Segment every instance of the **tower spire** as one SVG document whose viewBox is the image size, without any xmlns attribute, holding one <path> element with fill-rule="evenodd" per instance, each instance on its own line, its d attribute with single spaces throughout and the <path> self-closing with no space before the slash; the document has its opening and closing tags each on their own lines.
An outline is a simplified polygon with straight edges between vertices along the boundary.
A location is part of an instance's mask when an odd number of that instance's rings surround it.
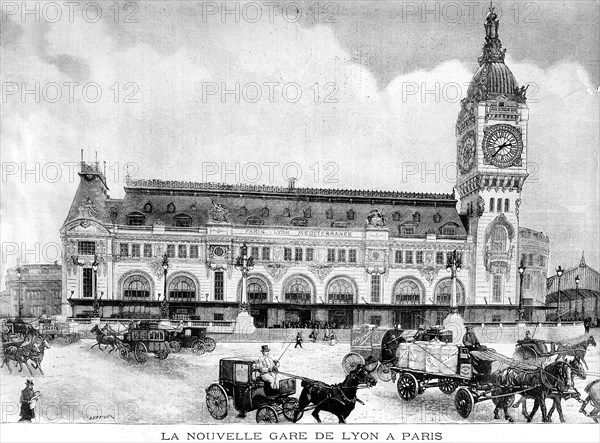
<svg viewBox="0 0 600 443">
<path fill-rule="evenodd" d="M 584 255 L 584 251 L 582 251 L 581 261 L 580 259 L 579 267 L 586 267 L 586 264 Z"/>
<path fill-rule="evenodd" d="M 480 66 L 486 63 L 493 62 L 504 62 L 504 60 L 506 49 L 503 49 L 501 42 L 498 36 L 499 20 L 492 2 L 490 2 L 489 11 L 486 17 L 486 23 L 484 24 L 485 32 L 485 42 L 482 50 L 482 54 L 478 59 Z"/>
</svg>

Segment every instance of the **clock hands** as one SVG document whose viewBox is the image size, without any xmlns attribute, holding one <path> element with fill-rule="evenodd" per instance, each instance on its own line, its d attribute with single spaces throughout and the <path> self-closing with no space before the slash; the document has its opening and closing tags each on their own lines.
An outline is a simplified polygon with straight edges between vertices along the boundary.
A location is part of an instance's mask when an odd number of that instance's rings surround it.
<svg viewBox="0 0 600 443">
<path fill-rule="evenodd" d="M 507 147 L 511 147 L 512 145 L 512 143 L 504 142 L 506 143 L 504 143 L 498 147 L 498 148 L 495 152 L 491 157 L 492 158 L 494 158 L 503 148 Z"/>
</svg>

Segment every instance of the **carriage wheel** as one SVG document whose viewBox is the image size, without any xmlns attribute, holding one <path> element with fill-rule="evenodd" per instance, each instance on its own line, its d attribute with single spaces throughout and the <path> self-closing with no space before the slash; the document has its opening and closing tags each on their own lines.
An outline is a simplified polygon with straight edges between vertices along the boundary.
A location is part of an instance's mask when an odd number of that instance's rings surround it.
<svg viewBox="0 0 600 443">
<path fill-rule="evenodd" d="M 174 340 L 168 343 L 173 353 L 179 353 L 181 349 L 181 345 L 178 341 Z"/>
<path fill-rule="evenodd" d="M 392 380 L 392 372 L 390 366 L 385 364 L 379 364 L 377 368 L 377 374 L 380 379 L 384 382 L 388 382 Z"/>
<path fill-rule="evenodd" d="M 365 359 L 360 355 L 352 352 L 343 357 L 342 366 L 346 374 L 348 374 L 355 369 L 359 365 L 365 365 Z"/>
<path fill-rule="evenodd" d="M 127 360 L 129 356 L 129 351 L 127 347 L 123 346 L 122 345 L 119 349 L 119 357 L 124 360 Z"/>
<path fill-rule="evenodd" d="M 167 358 L 169 354 L 169 351 L 167 350 L 161 350 L 156 353 L 156 357 L 161 360 L 163 360 Z"/>
<path fill-rule="evenodd" d="M 135 345 L 134 352 L 134 356 L 137 362 L 141 363 L 145 363 L 147 360 L 147 348 L 144 343 L 140 342 L 139 342 Z"/>
<path fill-rule="evenodd" d="M 216 343 L 215 340 L 209 337 L 204 337 L 203 339 L 204 343 L 205 351 L 211 353 L 209 352 L 213 352 L 216 347 Z"/>
<path fill-rule="evenodd" d="M 278 415 L 275 409 L 271 406 L 262 406 L 257 410 L 256 417 L 256 423 L 278 423 Z"/>
<path fill-rule="evenodd" d="M 409 373 L 402 373 L 399 378 L 397 384 L 397 388 L 399 396 L 405 401 L 409 401 L 415 398 L 419 390 L 419 382 L 413 374 Z"/>
<path fill-rule="evenodd" d="M 197 355 L 203 355 L 205 352 L 205 348 L 204 343 L 202 340 L 198 340 L 193 343 L 191 348 L 193 353 Z"/>
<path fill-rule="evenodd" d="M 210 385 L 206 390 L 206 402 L 207 408 L 211 416 L 215 419 L 220 420 L 226 417 L 227 415 L 228 400 L 227 395 L 224 389 L 221 385 L 215 383 Z"/>
<path fill-rule="evenodd" d="M 533 348 L 525 347 L 521 347 L 514 353 L 514 357 L 516 357 L 522 361 L 531 363 L 536 362 L 538 358 L 538 354 L 537 353 Z"/>
<path fill-rule="evenodd" d="M 475 402 L 472 394 L 467 388 L 462 387 L 456 392 L 454 401 L 456 410 L 462 418 L 467 418 L 472 413 Z"/>
<path fill-rule="evenodd" d="M 439 383 L 439 387 L 440 391 L 444 393 L 449 395 L 453 393 L 456 389 L 458 386 L 458 381 L 452 378 L 446 377 L 440 379 Z"/>
<path fill-rule="evenodd" d="M 289 421 L 294 421 L 294 415 L 296 411 L 298 404 L 298 399 L 291 397 L 284 401 L 282 407 L 282 411 L 285 418 Z M 303 417 L 304 411 L 300 409 L 298 416 L 298 421 Z"/>
</svg>

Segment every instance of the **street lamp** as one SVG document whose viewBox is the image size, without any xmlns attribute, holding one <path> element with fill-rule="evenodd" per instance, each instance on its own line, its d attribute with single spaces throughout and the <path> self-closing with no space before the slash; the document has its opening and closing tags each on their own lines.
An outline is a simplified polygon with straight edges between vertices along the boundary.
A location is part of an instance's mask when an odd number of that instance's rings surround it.
<svg viewBox="0 0 600 443">
<path fill-rule="evenodd" d="M 21 295 L 21 280 L 22 274 L 20 266 L 16 271 L 17 271 L 18 283 L 18 317 L 21 318 L 22 316 L 23 307 Z"/>
<path fill-rule="evenodd" d="M 557 323 L 560 323 L 560 312 L 561 292 L 560 288 L 561 286 L 561 278 L 563 274 L 564 271 L 560 265 L 556 268 L 556 274 L 558 277 L 558 287 L 557 308 Z"/>
<path fill-rule="evenodd" d="M 518 307 L 518 320 L 519 322 L 523 321 L 524 313 L 523 304 L 522 306 L 523 292 L 523 278 L 525 270 L 524 264 L 522 260 L 521 261 L 518 269 L 520 280 L 519 302 Z"/>
<path fill-rule="evenodd" d="M 447 271 L 451 273 L 451 280 L 452 284 L 451 289 L 451 310 L 452 314 L 456 314 L 458 311 L 456 297 L 456 275 L 461 269 L 461 263 L 458 252 L 455 250 L 448 254 L 447 261 Z"/>
<path fill-rule="evenodd" d="M 241 271 L 242 275 L 242 292 L 240 300 L 240 311 L 243 311 L 247 310 L 247 296 L 246 292 L 247 288 L 247 279 L 249 272 L 253 269 L 254 265 L 254 259 L 252 256 L 248 256 L 248 248 L 246 243 L 244 243 L 241 248 L 241 255 L 236 258 L 235 269 Z"/>
<path fill-rule="evenodd" d="M 99 266 L 98 260 L 96 255 L 95 254 L 94 259 L 94 260 L 92 264 L 93 276 L 94 276 L 93 287 L 93 317 L 99 317 L 99 303 L 97 295 L 97 280 L 98 264 Z"/>
<path fill-rule="evenodd" d="M 579 287 L 580 279 L 578 274 L 575 278 L 576 290 L 576 297 L 578 300 L 579 296 Z M 583 318 L 585 318 L 585 301 L 583 295 L 582 298 L 582 304 L 581 313 Z"/>
<path fill-rule="evenodd" d="M 166 318 L 170 318 L 169 311 L 169 306 L 167 298 L 167 274 L 169 267 L 168 255 L 165 253 L 163 257 L 162 265 L 164 276 L 164 284 L 163 301 L 161 305 L 161 317 Z"/>
</svg>

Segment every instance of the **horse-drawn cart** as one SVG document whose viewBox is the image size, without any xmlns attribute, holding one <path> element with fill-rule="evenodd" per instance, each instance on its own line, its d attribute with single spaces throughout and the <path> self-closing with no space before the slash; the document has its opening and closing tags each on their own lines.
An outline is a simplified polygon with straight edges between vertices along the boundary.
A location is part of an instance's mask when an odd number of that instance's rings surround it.
<svg viewBox="0 0 600 443">
<path fill-rule="evenodd" d="M 123 340 L 118 340 L 119 356 L 123 359 L 127 359 L 132 354 L 137 362 L 141 363 L 145 363 L 148 357 L 148 353 L 153 353 L 158 358 L 162 360 L 168 357 L 171 348 L 169 344 L 167 334 L 163 329 L 149 327 L 147 328 L 134 328 L 124 334 Z"/>
<path fill-rule="evenodd" d="M 190 348 L 194 354 L 201 355 L 207 352 L 212 352 L 216 347 L 216 341 L 206 335 L 206 328 L 200 327 L 185 327 L 182 325 L 174 328 L 163 328 L 168 334 L 168 339 L 172 352 L 177 353 L 183 348 Z"/>
<path fill-rule="evenodd" d="M 265 390 L 264 381 L 260 379 L 257 372 L 254 368 L 255 359 L 241 358 L 225 358 L 220 360 L 219 369 L 219 383 L 213 383 L 206 390 L 206 403 L 208 411 L 213 418 L 221 420 L 227 416 L 229 407 L 229 399 L 233 400 L 233 407 L 238 413 L 238 417 L 244 418 L 247 413 L 256 410 L 256 422 L 261 423 L 277 423 L 281 415 L 291 422 L 294 418 L 294 414 L 298 400 L 292 396 L 296 391 L 296 380 L 292 378 L 281 380 L 279 384 L 279 392 L 273 395 Z"/>
</svg>

